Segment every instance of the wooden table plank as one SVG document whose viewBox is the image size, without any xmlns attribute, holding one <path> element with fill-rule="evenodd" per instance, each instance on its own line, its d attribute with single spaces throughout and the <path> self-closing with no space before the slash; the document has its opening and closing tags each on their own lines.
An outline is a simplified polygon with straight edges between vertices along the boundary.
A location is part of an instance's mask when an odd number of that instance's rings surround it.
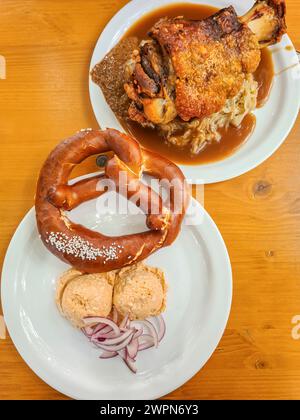
<svg viewBox="0 0 300 420">
<path fill-rule="evenodd" d="M 262 398 L 300 398 L 300 342 L 291 339 L 292 317 L 300 312 L 300 185 L 300 151 L 299 147 L 300 123 L 299 118 L 286 142 L 271 158 L 254 170 L 234 180 L 207 186 L 205 190 L 205 206 L 216 222 L 227 244 L 232 262 L 234 281 L 234 295 L 231 315 L 225 334 L 213 356 L 200 373 L 182 387 L 168 396 L 173 399 Z M 0 80 L 0 127 L 1 143 L 0 166 L 0 264 L 2 265 L 6 249 L 13 233 L 26 211 L 32 206 L 36 180 L 41 163 L 58 140 L 83 127 L 97 126 L 89 101 L 87 82 L 89 60 L 100 31 L 113 15 L 127 1 L 95 0 L 62 0 L 55 2 L 51 0 L 1 0 L 0 5 L 0 54 L 7 58 L 7 80 Z M 45 384 L 27 367 L 9 339 L 0 341 L 0 399 L 63 399 L 67 398 Z M 300 10 L 298 0 L 287 0 L 289 33 L 296 46 L 300 50 Z"/>
</svg>

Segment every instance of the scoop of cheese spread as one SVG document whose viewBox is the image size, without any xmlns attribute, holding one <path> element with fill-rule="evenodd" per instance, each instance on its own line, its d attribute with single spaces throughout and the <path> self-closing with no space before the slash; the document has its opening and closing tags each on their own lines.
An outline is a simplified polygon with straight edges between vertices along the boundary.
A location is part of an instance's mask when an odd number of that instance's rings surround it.
<svg viewBox="0 0 300 420">
<path fill-rule="evenodd" d="M 138 263 L 133 266 L 123 268 L 117 273 L 115 283 L 113 298 L 113 303 L 118 312 L 124 316 L 128 314 L 131 320 L 137 319 L 141 320 L 151 316 L 155 316 L 164 311 L 166 304 L 166 295 L 167 287 L 164 274 L 159 268 L 150 267 L 142 263 Z"/>
<path fill-rule="evenodd" d="M 74 326 L 79 328 L 84 327 L 83 318 L 89 316 L 97 316 L 106 317 L 110 314 L 112 307 L 113 286 L 115 277 L 114 273 L 84 274 L 74 269 L 70 269 L 61 276 L 58 280 L 56 294 L 56 302 L 61 314 L 67 318 Z"/>
<path fill-rule="evenodd" d="M 160 269 L 148 266 L 142 263 L 138 263 L 128 267 L 106 273 L 92 274 L 84 274 L 79 271 L 74 269 L 70 269 L 61 275 L 57 282 L 56 297 L 56 303 L 62 315 L 70 321 L 76 327 L 81 329 L 84 325 L 83 318 L 91 316 L 109 317 L 113 304 L 119 314 L 125 316 L 128 314 L 131 320 L 137 319 L 142 320 L 148 317 L 157 315 L 165 310 L 167 287 L 164 274 Z"/>
</svg>

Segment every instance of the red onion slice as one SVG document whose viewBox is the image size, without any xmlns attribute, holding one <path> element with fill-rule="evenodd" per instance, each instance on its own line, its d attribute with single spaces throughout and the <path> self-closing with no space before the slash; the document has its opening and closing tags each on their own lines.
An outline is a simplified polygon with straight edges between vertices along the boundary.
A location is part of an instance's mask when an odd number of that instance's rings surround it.
<svg viewBox="0 0 300 420">
<path fill-rule="evenodd" d="M 119 355 L 125 363 L 130 370 L 134 373 L 138 372 L 137 371 L 135 364 L 135 361 L 130 359 L 130 358 L 127 353 L 125 349 L 122 350 L 118 352 Z"/>
<path fill-rule="evenodd" d="M 128 368 L 135 374 L 137 373 L 137 369 L 135 364 L 135 360 L 132 359 L 128 354 L 127 350 L 125 349 L 122 356 L 121 356 Z"/>
<path fill-rule="evenodd" d="M 134 332 L 131 332 L 131 336 L 130 334 L 126 339 L 119 343 L 114 345 L 107 345 L 102 343 L 96 343 L 97 347 L 101 348 L 101 349 L 115 352 L 123 349 L 129 344 L 132 338 Z"/>
<path fill-rule="evenodd" d="M 96 338 L 96 340 L 101 341 L 102 341 L 109 338 L 115 338 L 117 336 L 115 332 L 111 330 L 111 331 L 105 334 L 103 334 Z"/>
<path fill-rule="evenodd" d="M 101 323 L 99 323 L 99 324 L 95 326 L 93 330 L 93 334 L 95 334 L 101 330 L 108 327 L 106 326 L 108 325 Z"/>
<path fill-rule="evenodd" d="M 99 317 L 93 316 L 86 316 L 88 317 L 84 317 L 82 320 L 86 326 L 94 326 L 102 322 L 103 319 L 107 320 L 106 319 L 106 318 Z"/>
<path fill-rule="evenodd" d="M 125 362 L 129 369 L 135 374 L 137 373 L 137 369 L 135 365 L 135 362 L 131 360 L 131 359 L 127 357 L 127 358 L 124 359 Z"/>
<path fill-rule="evenodd" d="M 137 320 L 135 321 L 131 321 L 130 325 L 133 326 L 141 324 L 147 327 L 149 331 L 153 337 L 154 341 L 154 345 L 157 349 L 158 345 L 158 341 L 159 343 L 157 332 L 154 326 L 150 321 L 146 320 L 140 321 L 141 320 Z"/>
<path fill-rule="evenodd" d="M 136 359 L 131 358 L 128 353 L 127 350 L 125 350 L 126 360 L 128 360 L 128 361 L 133 363 L 134 365 L 136 363 Z"/>
<path fill-rule="evenodd" d="M 153 347 L 154 345 L 154 339 L 152 335 L 147 335 L 145 334 L 141 336 L 138 341 L 139 343 L 138 351 L 140 351 L 148 349 Z"/>
<path fill-rule="evenodd" d="M 165 334 L 166 330 L 166 325 L 164 320 L 161 314 L 156 318 L 158 322 L 158 341 L 160 342 L 163 338 Z"/>
<path fill-rule="evenodd" d="M 145 325 L 147 326 L 150 332 L 153 337 L 154 341 L 154 345 L 157 349 L 159 342 L 157 332 L 154 326 L 150 321 L 146 320 L 144 320 Z"/>
<path fill-rule="evenodd" d="M 139 344 L 138 340 L 136 337 L 135 339 L 133 338 L 131 342 L 127 345 L 126 350 L 129 357 L 133 360 L 136 358 L 138 352 Z"/>
<path fill-rule="evenodd" d="M 126 361 L 128 361 L 135 365 L 136 361 L 136 359 L 134 359 L 130 358 L 127 354 L 126 359 Z M 136 373 L 136 372 L 137 371 L 133 372 Z"/>
<path fill-rule="evenodd" d="M 86 337 L 89 338 L 92 336 L 90 335 L 86 332 L 86 328 L 81 328 L 81 330 Z"/>
<path fill-rule="evenodd" d="M 86 317 L 88 318 L 84 318 L 83 321 L 87 326 L 90 326 L 92 324 L 103 323 L 109 326 L 114 330 L 116 334 L 120 334 L 120 330 L 117 324 L 111 320 L 106 318 L 100 317 Z"/>
<path fill-rule="evenodd" d="M 119 354 L 116 352 L 106 351 L 102 351 L 104 352 L 98 357 L 102 359 L 107 359 L 112 358 L 117 356 Z"/>
<path fill-rule="evenodd" d="M 133 339 L 135 339 L 139 337 L 143 334 L 143 330 L 142 328 L 138 328 L 133 337 Z"/>
<path fill-rule="evenodd" d="M 125 359 L 126 355 L 126 350 L 124 349 L 122 349 L 117 352 L 119 356 L 123 359 Z"/>
<path fill-rule="evenodd" d="M 115 330 L 114 332 L 113 329 L 109 326 L 105 326 L 105 327 L 100 329 L 98 332 L 94 333 L 91 337 L 93 339 L 97 339 L 104 335 L 108 333 L 111 333 L 113 330 L 114 334 L 115 334 Z"/>
<path fill-rule="evenodd" d="M 89 327 L 84 327 L 81 329 L 84 334 L 88 337 L 91 337 L 93 335 L 94 331 L 94 327 L 91 327 L 87 326 Z"/>
<path fill-rule="evenodd" d="M 137 370 L 135 362 L 139 351 L 145 350 L 154 346 L 157 347 L 159 343 L 165 335 L 166 327 L 163 317 L 160 315 L 152 319 L 155 324 L 147 320 L 140 320 L 130 321 L 128 314 L 123 318 L 119 327 L 116 322 L 118 317 L 115 307 L 111 315 L 112 319 L 108 319 L 101 317 L 88 317 L 83 319 L 86 326 L 81 330 L 95 346 L 103 350 L 102 354 L 98 357 L 101 359 L 107 359 L 115 357 L 119 355 L 127 366 L 135 374 Z"/>
<path fill-rule="evenodd" d="M 134 336 L 133 335 L 135 331 L 136 330 L 128 330 L 128 331 L 122 334 L 121 334 L 117 337 L 109 339 L 104 339 L 106 340 L 102 343 L 105 345 L 115 345 L 120 343 L 121 342 L 122 342 L 130 336 Z"/>
</svg>

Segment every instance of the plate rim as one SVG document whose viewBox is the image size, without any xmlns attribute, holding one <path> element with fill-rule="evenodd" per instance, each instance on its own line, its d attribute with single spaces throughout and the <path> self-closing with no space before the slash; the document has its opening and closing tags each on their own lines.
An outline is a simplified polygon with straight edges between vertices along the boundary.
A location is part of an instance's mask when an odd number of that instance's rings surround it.
<svg viewBox="0 0 300 420">
<path fill-rule="evenodd" d="M 39 360 L 34 360 L 26 348 L 22 347 L 22 337 L 20 340 L 17 333 L 14 328 L 14 319 L 10 316 L 9 301 L 9 287 L 6 286 L 9 282 L 10 273 L 11 269 L 8 263 L 14 253 L 17 237 L 25 226 L 29 223 L 31 218 L 34 217 L 34 206 L 26 214 L 15 231 L 7 249 L 3 265 L 1 276 L 1 299 L 4 318 L 8 332 L 12 341 L 18 352 L 24 361 L 35 374 L 52 388 L 69 397 L 78 400 L 87 399 L 79 395 L 74 394 L 65 389 L 54 377 L 50 377 L 46 368 L 41 365 Z M 193 364 L 192 372 L 182 376 L 179 381 L 173 382 L 169 385 L 164 387 L 163 392 L 154 393 L 149 391 L 146 396 L 138 397 L 134 399 L 147 399 L 152 400 L 157 399 L 177 389 L 188 381 L 199 372 L 212 356 L 216 349 L 223 335 L 227 325 L 231 309 L 233 289 L 232 278 L 232 271 L 230 259 L 226 245 L 222 236 L 216 224 L 206 210 L 193 197 L 192 199 L 203 214 L 203 219 L 218 240 L 223 252 L 222 257 L 225 263 L 223 270 L 224 277 L 222 281 L 226 282 L 227 295 L 221 296 L 224 301 L 224 313 L 222 313 L 222 323 L 216 327 L 217 331 L 215 334 L 213 344 L 204 361 L 199 364 Z M 197 231 L 201 235 L 200 227 L 196 224 Z M 96 399 L 101 401 L 101 397 Z"/>
<path fill-rule="evenodd" d="M 238 177 L 256 168 L 272 156 L 277 151 L 287 138 L 295 124 L 300 108 L 300 78 L 295 80 L 295 88 L 299 94 L 294 96 L 294 105 L 289 115 L 289 121 L 283 126 L 278 126 L 278 129 L 281 133 L 276 142 L 270 147 L 258 156 L 254 156 L 253 160 L 249 162 L 248 160 L 242 159 L 243 165 L 239 164 L 240 160 L 232 164 L 228 164 L 224 173 L 224 169 L 217 167 L 218 163 L 229 161 L 236 153 L 233 154 L 220 161 L 196 165 L 190 165 L 178 164 L 187 179 L 191 180 L 191 184 L 208 184 L 222 182 Z M 151 2 L 144 0 L 131 0 L 124 6 L 113 16 L 100 33 L 95 45 L 90 62 L 88 81 L 89 87 L 89 97 L 95 118 L 101 128 L 100 119 L 97 110 L 97 101 L 95 97 L 97 91 L 101 91 L 100 87 L 95 85 L 91 79 L 90 72 L 99 59 L 96 59 L 97 51 L 100 47 L 104 39 L 112 30 L 113 25 L 120 20 L 125 18 L 127 13 L 135 8 L 141 8 L 142 2 L 147 4 L 147 10 L 142 10 L 141 16 L 150 12 L 155 9 L 165 6 L 169 4 L 182 3 L 182 0 L 162 0 Z M 230 3 L 226 0 L 188 0 L 188 3 L 192 3 L 202 5 L 206 4 L 217 7 L 226 7 Z M 294 49 L 290 52 L 291 56 L 290 61 L 294 60 L 298 60 L 296 50 L 288 34 L 283 35 L 287 41 Z M 188 172 L 196 170 L 203 173 L 208 170 L 208 175 L 197 178 Z M 112 40 L 114 44 L 119 38 L 119 33 L 125 32 L 118 30 Z M 124 130 L 118 122 L 113 128 Z M 109 106 L 107 105 L 112 115 L 114 115 Z M 238 7 L 244 7 L 242 4 Z M 242 144 L 239 150 L 242 150 Z M 127 30 L 130 25 L 127 25 Z M 237 0 L 230 0 L 232 2 Z"/>
</svg>

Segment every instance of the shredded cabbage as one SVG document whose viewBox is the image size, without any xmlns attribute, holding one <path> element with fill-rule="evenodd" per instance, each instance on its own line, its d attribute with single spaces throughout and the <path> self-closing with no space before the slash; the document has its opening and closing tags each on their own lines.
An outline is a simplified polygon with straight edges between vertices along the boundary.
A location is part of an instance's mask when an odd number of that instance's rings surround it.
<svg viewBox="0 0 300 420">
<path fill-rule="evenodd" d="M 250 113 L 257 107 L 258 84 L 255 80 L 252 74 L 248 74 L 245 79 L 242 87 L 240 91 L 235 97 L 227 99 L 225 105 L 221 111 L 201 120 L 196 118 L 188 122 L 183 122 L 182 120 L 176 119 L 167 124 L 161 124 L 158 126 L 161 133 L 168 142 L 180 147 L 185 147 L 190 146 L 192 154 L 197 154 L 209 143 L 216 141 L 220 141 L 221 136 L 218 130 L 222 128 L 227 128 L 231 125 L 238 127 L 242 122 L 245 116 Z"/>
</svg>

